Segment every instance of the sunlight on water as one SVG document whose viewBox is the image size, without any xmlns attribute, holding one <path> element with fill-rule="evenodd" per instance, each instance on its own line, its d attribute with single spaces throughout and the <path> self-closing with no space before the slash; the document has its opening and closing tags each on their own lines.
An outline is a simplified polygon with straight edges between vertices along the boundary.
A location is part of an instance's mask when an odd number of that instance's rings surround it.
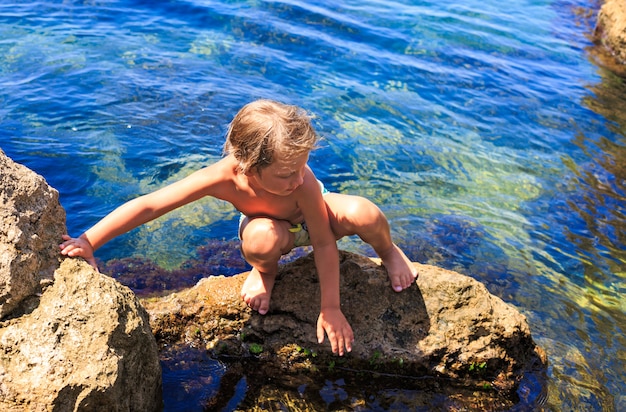
<svg viewBox="0 0 626 412">
<path fill-rule="evenodd" d="M 581 21 L 575 11 L 591 6 L 581 0 L 558 1 L 366 2 L 234 1 L 201 0 L 152 2 L 115 0 L 57 4 L 14 1 L 0 5 L 0 147 L 10 156 L 43 175 L 59 191 L 68 215 L 68 230 L 76 236 L 125 201 L 175 181 L 220 158 L 226 126 L 241 105 L 261 96 L 300 105 L 315 115 L 314 124 L 323 139 L 309 163 L 330 190 L 368 196 L 389 216 L 395 240 L 415 260 L 457 270 L 484 282 L 490 291 L 520 309 L 529 319 L 535 340 L 548 351 L 550 363 L 547 406 L 556 410 L 620 410 L 625 408 L 626 326 L 626 264 L 625 167 L 626 91 L 623 80 L 600 68 L 589 58 L 587 37 L 594 23 Z M 132 257 L 152 260 L 167 269 L 174 269 L 210 241 L 236 239 L 238 214 L 231 206 L 215 199 L 202 199 L 111 241 L 98 252 L 101 259 Z M 357 238 L 339 241 L 340 248 L 372 254 Z"/>
</svg>

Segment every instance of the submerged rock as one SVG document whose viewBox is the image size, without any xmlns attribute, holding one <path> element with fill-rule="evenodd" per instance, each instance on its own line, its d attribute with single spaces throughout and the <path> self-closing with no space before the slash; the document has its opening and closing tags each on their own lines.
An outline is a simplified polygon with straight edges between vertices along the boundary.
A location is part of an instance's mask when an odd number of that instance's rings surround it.
<svg viewBox="0 0 626 412">
<path fill-rule="evenodd" d="M 148 299 L 143 301 L 151 317 L 151 324 L 158 341 L 163 345 L 183 344 L 204 347 L 216 356 L 231 363 L 255 361 L 255 365 L 238 368 L 258 378 L 260 374 L 274 382 L 294 380 L 295 376 L 309 375 L 322 380 L 331 372 L 341 369 L 343 374 L 362 375 L 369 372 L 379 376 L 432 378 L 449 386 L 459 385 L 498 394 L 498 399 L 504 397 L 514 398 L 520 382 L 526 373 L 545 370 L 546 355 L 533 341 L 526 319 L 518 310 L 489 293 L 482 283 L 466 276 L 440 268 L 414 263 L 420 274 L 415 284 L 399 294 L 391 289 L 384 267 L 374 261 L 359 255 L 341 252 L 341 285 L 342 309 L 356 334 L 352 352 L 341 358 L 332 354 L 327 340 L 320 346 L 316 339 L 316 324 L 319 313 L 319 285 L 312 254 L 281 267 L 273 292 L 270 312 L 264 316 L 250 310 L 240 299 L 239 293 L 247 273 L 228 278 L 212 277 L 204 279 L 191 289 L 161 298 Z M 261 379 L 248 379 L 249 384 Z"/>
</svg>

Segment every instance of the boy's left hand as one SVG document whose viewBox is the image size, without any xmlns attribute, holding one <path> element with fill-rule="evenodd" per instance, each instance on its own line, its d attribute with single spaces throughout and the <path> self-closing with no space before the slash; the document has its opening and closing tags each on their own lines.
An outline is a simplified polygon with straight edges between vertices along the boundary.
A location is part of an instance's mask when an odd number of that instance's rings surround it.
<svg viewBox="0 0 626 412">
<path fill-rule="evenodd" d="M 318 343 L 323 343 L 325 333 L 327 334 L 334 354 L 344 355 L 344 347 L 346 352 L 351 352 L 354 339 L 352 328 L 339 308 L 335 309 L 323 309 L 319 316 L 317 324 L 317 333 Z"/>
<path fill-rule="evenodd" d="M 98 271 L 97 263 L 94 256 L 94 250 L 89 241 L 81 235 L 79 238 L 73 238 L 66 234 L 61 237 L 64 242 L 59 245 L 62 255 L 73 257 L 82 257 L 93 267 Z"/>
</svg>

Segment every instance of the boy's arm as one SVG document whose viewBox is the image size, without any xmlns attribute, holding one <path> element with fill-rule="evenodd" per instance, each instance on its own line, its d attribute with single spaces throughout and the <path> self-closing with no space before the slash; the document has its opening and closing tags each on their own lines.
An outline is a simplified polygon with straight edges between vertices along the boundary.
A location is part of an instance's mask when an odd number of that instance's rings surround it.
<svg viewBox="0 0 626 412">
<path fill-rule="evenodd" d="M 317 180 L 311 171 L 307 169 L 302 190 L 302 195 L 299 204 L 308 227 L 312 245 L 315 252 L 314 257 L 320 283 L 321 301 L 321 307 L 317 325 L 317 335 L 319 343 L 323 343 L 325 331 L 328 336 L 333 353 L 344 354 L 344 347 L 347 352 L 351 351 L 354 338 L 352 329 L 341 310 L 340 291 L 339 259 L 335 236 L 331 229 L 327 210 Z"/>
<path fill-rule="evenodd" d="M 61 254 L 73 257 L 79 256 L 85 258 L 92 266 L 96 267 L 93 252 L 110 240 L 143 224 L 159 217 L 174 209 L 200 198 L 210 193 L 210 189 L 217 183 L 216 173 L 210 170 L 212 166 L 196 172 L 181 180 L 156 191 L 131 200 L 117 208 L 77 238 L 72 238 L 66 235 L 62 237 L 64 241 L 60 246 Z"/>
<path fill-rule="evenodd" d="M 335 260 L 334 258 L 338 253 L 335 245 L 334 252 L 331 247 L 314 247 L 315 252 L 314 256 L 320 284 L 321 298 L 320 309 L 320 313 L 317 324 L 317 336 L 319 344 L 324 341 L 324 332 L 328 335 L 333 353 L 338 353 L 341 357 L 344 353 L 344 347 L 347 352 L 351 352 L 354 337 L 352 329 L 341 309 L 339 286 L 339 267 L 338 256 Z"/>
</svg>

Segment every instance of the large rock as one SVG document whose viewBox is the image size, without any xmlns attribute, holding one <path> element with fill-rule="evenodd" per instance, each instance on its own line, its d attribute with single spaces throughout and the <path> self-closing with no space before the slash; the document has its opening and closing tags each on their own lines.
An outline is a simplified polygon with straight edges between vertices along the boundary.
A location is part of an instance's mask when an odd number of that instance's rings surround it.
<svg viewBox="0 0 626 412">
<path fill-rule="evenodd" d="M 61 259 L 58 246 L 65 229 L 65 213 L 58 201 L 58 192 L 47 185 L 43 178 L 8 158 L 0 150 L 0 319 L 0 391 L 0 411 L 155 411 L 161 409 L 161 372 L 157 346 L 150 329 L 147 314 L 132 291 L 110 278 L 99 273 L 81 259 Z"/>
<path fill-rule="evenodd" d="M 16 411 L 157 411 L 161 409 L 161 372 L 156 343 L 149 327 L 148 316 L 131 290 L 112 279 L 99 273 L 81 259 L 66 259 L 54 275 L 54 284 L 46 289 L 38 302 L 34 302 L 32 312 L 3 322 L 0 326 L 0 411 Z"/>
<path fill-rule="evenodd" d="M 24 166 L 14 162 L 0 150 L 0 319 L 8 314 L 25 298 L 37 292 L 41 280 L 50 277 L 59 264 L 59 255 L 57 246 L 65 229 L 65 212 L 59 202 L 58 192 L 49 186 L 43 178 Z"/>
<path fill-rule="evenodd" d="M 342 308 L 354 331 L 356 339 L 351 353 L 341 359 L 332 355 L 328 341 L 321 345 L 316 342 L 316 323 L 319 312 L 319 284 L 312 256 L 307 256 L 282 267 L 273 292 L 271 310 L 264 316 L 252 311 L 241 302 L 239 292 L 247 274 L 230 277 L 212 277 L 201 280 L 194 288 L 165 297 L 144 300 L 144 305 L 150 314 L 152 327 L 158 341 L 164 344 L 190 344 L 208 348 L 214 355 L 230 360 L 250 358 L 251 354 L 261 362 L 255 367 L 243 367 L 247 374 L 260 369 L 265 377 L 275 382 L 303 374 L 329 373 L 334 365 L 340 365 L 343 371 L 370 372 L 410 377 L 431 377 L 451 386 L 458 384 L 479 389 L 489 388 L 499 393 L 512 395 L 526 373 L 545 370 L 546 362 L 545 354 L 533 341 L 526 319 L 519 311 L 488 292 L 484 285 L 469 277 L 439 268 L 415 263 L 419 276 L 414 286 L 400 293 L 394 292 L 391 288 L 384 268 L 370 259 L 350 253 L 341 252 L 341 286 Z M 260 381 L 249 376 L 247 382 Z M 326 374 L 316 377 L 323 382 Z"/>
</svg>

